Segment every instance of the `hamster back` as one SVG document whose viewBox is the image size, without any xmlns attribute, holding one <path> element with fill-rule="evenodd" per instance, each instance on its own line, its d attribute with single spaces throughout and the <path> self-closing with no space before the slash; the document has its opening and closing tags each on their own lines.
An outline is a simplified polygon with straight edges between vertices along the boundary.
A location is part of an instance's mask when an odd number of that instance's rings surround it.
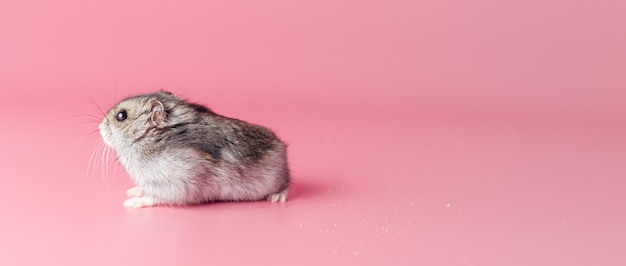
<svg viewBox="0 0 626 266">
<path fill-rule="evenodd" d="M 189 205 L 217 201 L 251 201 L 265 199 L 274 202 L 285 202 L 290 181 L 285 144 L 270 130 L 264 127 L 220 115 L 201 105 L 191 103 L 168 92 L 161 91 L 154 93 L 125 98 L 108 111 L 98 127 L 104 142 L 115 151 L 119 161 L 136 185 L 127 191 L 128 198 L 123 205 L 130 207 L 147 207 L 157 205 Z"/>
</svg>

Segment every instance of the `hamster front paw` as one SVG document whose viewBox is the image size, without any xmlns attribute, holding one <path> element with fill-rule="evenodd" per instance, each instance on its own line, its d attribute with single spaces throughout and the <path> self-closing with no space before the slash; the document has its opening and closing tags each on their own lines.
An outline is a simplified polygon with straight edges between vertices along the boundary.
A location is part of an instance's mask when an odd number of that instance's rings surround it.
<svg viewBox="0 0 626 266">
<path fill-rule="evenodd" d="M 156 203 L 153 199 L 149 197 L 144 196 L 142 197 L 137 197 L 128 199 L 124 201 L 124 207 L 140 208 L 147 207 L 151 207 L 156 205 Z"/>
<path fill-rule="evenodd" d="M 126 195 L 130 198 L 135 198 L 142 197 L 143 195 L 143 190 L 141 189 L 142 188 L 137 186 L 132 188 L 131 188 L 126 191 Z"/>
</svg>

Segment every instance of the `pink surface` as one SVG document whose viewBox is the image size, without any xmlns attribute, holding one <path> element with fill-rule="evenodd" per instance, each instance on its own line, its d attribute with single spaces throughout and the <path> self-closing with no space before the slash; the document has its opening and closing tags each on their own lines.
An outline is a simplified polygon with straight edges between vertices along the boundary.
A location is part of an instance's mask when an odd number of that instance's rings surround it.
<svg viewBox="0 0 626 266">
<path fill-rule="evenodd" d="M 267 265 L 624 265 L 626 258 L 626 74 L 626 1 L 209 1 L 76 1 L 0 1 L 0 170 L 0 265 L 181 265 L 204 264 Z M 163 87 L 206 105 L 223 114 L 270 126 L 290 144 L 290 160 L 295 182 L 287 203 L 220 203 L 191 208 L 126 209 L 121 205 L 131 184 L 123 170 L 113 162 L 89 157 L 99 141 L 93 117 L 98 112 L 90 97 L 106 109 L 122 97 Z"/>
</svg>

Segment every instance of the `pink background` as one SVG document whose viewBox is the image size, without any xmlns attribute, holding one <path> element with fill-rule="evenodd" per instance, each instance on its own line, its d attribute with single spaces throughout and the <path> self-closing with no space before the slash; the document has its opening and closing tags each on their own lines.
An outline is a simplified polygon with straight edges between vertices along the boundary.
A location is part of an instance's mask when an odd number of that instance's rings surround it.
<svg viewBox="0 0 626 266">
<path fill-rule="evenodd" d="M 0 265 L 429 265 L 624 265 L 626 258 L 626 1 L 511 0 L 445 1 L 120 1 L 44 1 L 2 0 L 0 4 Z M 124 96 L 164 88 L 206 105 L 221 113 L 269 126 L 290 144 L 290 160 L 295 182 L 287 203 L 220 203 L 191 208 L 126 209 L 121 205 L 130 182 L 119 165 L 90 157 L 100 140 L 95 134 L 97 109 L 90 96 L 105 110 Z"/>
</svg>

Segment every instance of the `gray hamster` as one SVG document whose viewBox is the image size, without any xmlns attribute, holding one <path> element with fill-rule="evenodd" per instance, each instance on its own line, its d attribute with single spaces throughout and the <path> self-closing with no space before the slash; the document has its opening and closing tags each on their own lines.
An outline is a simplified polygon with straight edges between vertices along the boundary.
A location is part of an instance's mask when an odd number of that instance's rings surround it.
<svg viewBox="0 0 626 266">
<path fill-rule="evenodd" d="M 115 151 L 119 161 L 136 185 L 126 192 L 129 198 L 124 202 L 124 206 L 138 208 L 159 205 L 192 205 L 218 201 L 252 201 L 266 199 L 272 202 L 285 202 L 290 179 L 285 144 L 270 130 L 264 127 L 220 115 L 201 105 L 189 102 L 165 91 L 161 91 L 154 93 L 135 96 L 124 99 L 109 110 L 99 125 L 99 130 L 104 142 Z"/>
</svg>

